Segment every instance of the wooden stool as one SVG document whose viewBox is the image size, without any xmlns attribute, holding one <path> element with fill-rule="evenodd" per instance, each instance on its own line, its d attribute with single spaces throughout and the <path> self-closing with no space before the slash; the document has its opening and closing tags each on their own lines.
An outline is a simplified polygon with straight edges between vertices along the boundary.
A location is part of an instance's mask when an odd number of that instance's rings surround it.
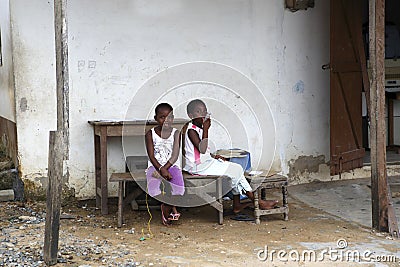
<svg viewBox="0 0 400 267">
<path fill-rule="evenodd" d="M 254 207 L 255 205 L 254 215 L 256 219 L 256 224 L 260 224 L 260 216 L 274 214 L 279 214 L 284 213 L 284 220 L 287 221 L 288 217 L 289 209 L 287 197 L 288 196 L 287 189 L 288 183 L 287 178 L 281 175 L 275 174 L 271 176 L 265 176 L 261 175 L 254 176 L 246 175 L 246 179 L 247 178 L 252 188 L 258 188 L 254 192 Z M 283 206 L 278 208 L 263 210 L 259 208 L 259 196 L 265 197 L 265 190 L 269 189 L 273 189 L 275 188 L 281 188 L 282 192 L 282 200 Z"/>
</svg>

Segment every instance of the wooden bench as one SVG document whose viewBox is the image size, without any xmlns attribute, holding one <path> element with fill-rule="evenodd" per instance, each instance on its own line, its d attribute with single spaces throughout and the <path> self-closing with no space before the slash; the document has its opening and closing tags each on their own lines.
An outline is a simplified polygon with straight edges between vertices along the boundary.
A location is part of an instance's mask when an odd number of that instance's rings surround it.
<svg viewBox="0 0 400 267">
<path fill-rule="evenodd" d="M 288 201 L 287 197 L 288 195 L 287 189 L 288 183 L 287 177 L 278 174 L 274 174 L 269 176 L 267 175 L 261 175 L 255 176 L 245 175 L 253 189 L 254 188 L 258 188 L 254 192 L 255 201 L 254 206 L 255 206 L 254 215 L 256 219 L 256 224 L 260 224 L 260 216 L 274 214 L 284 214 L 284 220 L 287 221 L 288 217 L 289 210 Z M 265 191 L 268 189 L 273 189 L 278 188 L 282 190 L 282 207 L 272 209 L 264 210 L 259 209 L 259 204 L 258 200 L 260 196 L 265 200 Z"/>
<path fill-rule="evenodd" d="M 202 198 L 207 203 L 208 203 L 218 211 L 218 220 L 219 224 L 223 224 L 222 185 L 223 179 L 230 179 L 229 177 L 223 176 L 218 176 L 206 175 L 208 176 L 192 175 L 184 172 L 185 187 L 185 194 L 194 194 Z M 131 182 L 142 183 L 142 188 L 145 187 L 146 182 L 146 178 L 144 170 L 133 170 L 135 171 L 120 173 L 111 173 L 110 182 L 118 182 L 118 227 L 121 227 L 123 223 L 123 209 L 125 204 L 129 203 L 140 195 L 144 191 L 139 187 L 134 189 L 128 196 L 124 197 L 126 182 Z M 198 190 L 198 182 L 205 183 L 210 183 L 216 181 L 214 192 L 216 196 L 213 196 L 203 190 Z"/>
</svg>

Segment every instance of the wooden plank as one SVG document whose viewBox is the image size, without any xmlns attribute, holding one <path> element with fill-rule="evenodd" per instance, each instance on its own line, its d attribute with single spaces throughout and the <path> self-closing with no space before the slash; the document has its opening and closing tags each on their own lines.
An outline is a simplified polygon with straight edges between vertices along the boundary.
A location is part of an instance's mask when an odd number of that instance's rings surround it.
<svg viewBox="0 0 400 267">
<path fill-rule="evenodd" d="M 57 103 L 57 130 L 63 132 L 64 152 L 64 159 L 68 160 L 69 154 L 69 79 L 68 56 L 68 38 L 67 15 L 67 0 L 54 0 L 54 17 L 56 56 L 56 71 Z"/>
<path fill-rule="evenodd" d="M 392 205 L 386 170 L 386 138 L 385 115 L 385 67 L 384 63 L 385 17 L 385 0 L 369 0 L 369 28 L 370 60 L 372 72 L 370 92 L 371 110 L 371 187 L 372 209 L 372 227 L 383 232 L 390 232 L 393 236 L 398 237 L 399 233 L 396 219 Z"/>
<path fill-rule="evenodd" d="M 357 62 L 337 62 L 332 65 L 331 66 L 331 71 L 335 73 L 336 72 L 344 73 L 347 72 L 360 72 L 360 64 Z"/>
<path fill-rule="evenodd" d="M 135 172 L 113 173 L 112 173 L 109 180 L 110 182 L 127 181 L 143 180 L 144 182 L 146 179 L 145 169 L 140 171 Z"/>
<path fill-rule="evenodd" d="M 89 124 L 94 125 L 102 126 L 125 125 L 140 125 L 138 126 L 145 125 L 151 125 L 156 126 L 159 124 L 154 120 L 143 120 L 137 119 L 139 120 L 94 120 L 88 121 Z M 179 118 L 175 118 L 173 124 L 173 125 L 178 124 L 182 124 L 182 125 L 188 122 L 188 119 Z"/>
<path fill-rule="evenodd" d="M 47 190 L 46 207 L 46 212 L 45 233 L 43 253 L 45 263 L 48 265 L 55 265 L 57 262 L 57 258 L 59 235 L 59 229 L 60 215 L 63 171 L 63 135 L 62 131 L 50 132 L 48 165 L 48 173 L 49 181 Z"/>
<path fill-rule="evenodd" d="M 60 212 L 62 192 L 63 170 L 63 161 L 69 159 L 69 85 L 68 62 L 68 44 L 67 15 L 67 0 L 54 0 L 54 17 L 55 39 L 56 63 L 57 125 L 57 132 L 50 132 L 49 145 L 48 174 L 49 180 L 46 203 L 46 215 L 45 232 L 43 254 L 46 265 L 55 265 L 57 262 L 59 231 Z"/>
<path fill-rule="evenodd" d="M 145 135 L 147 131 L 151 130 L 154 126 L 152 125 L 145 125 L 141 126 L 133 125 L 124 125 L 122 126 L 118 126 L 108 127 L 108 131 L 107 132 L 108 136 L 143 136 Z"/>
<path fill-rule="evenodd" d="M 112 173 L 110 177 L 110 182 L 114 182 L 126 180 L 129 181 L 140 180 L 146 180 L 145 170 L 136 170 L 132 172 L 116 173 Z M 222 176 L 212 175 L 193 175 L 183 171 L 183 175 L 184 179 L 199 180 L 204 180 L 209 179 L 211 182 L 221 177 Z"/>
<path fill-rule="evenodd" d="M 343 163 L 355 160 L 361 158 L 359 157 L 363 157 L 365 154 L 365 149 L 363 148 L 359 149 L 355 149 L 350 151 L 343 152 L 338 155 L 332 155 L 332 160 L 334 164 L 339 164 L 339 160 L 340 161 Z"/>
</svg>

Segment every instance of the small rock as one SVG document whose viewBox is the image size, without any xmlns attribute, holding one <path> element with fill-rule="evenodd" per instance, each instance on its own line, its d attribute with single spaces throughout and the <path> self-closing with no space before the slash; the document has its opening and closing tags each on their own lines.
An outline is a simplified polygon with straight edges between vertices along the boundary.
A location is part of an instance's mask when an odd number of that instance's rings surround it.
<svg viewBox="0 0 400 267">
<path fill-rule="evenodd" d="M 36 217 L 32 216 L 19 216 L 18 219 L 22 221 L 36 221 L 37 219 Z"/>
</svg>

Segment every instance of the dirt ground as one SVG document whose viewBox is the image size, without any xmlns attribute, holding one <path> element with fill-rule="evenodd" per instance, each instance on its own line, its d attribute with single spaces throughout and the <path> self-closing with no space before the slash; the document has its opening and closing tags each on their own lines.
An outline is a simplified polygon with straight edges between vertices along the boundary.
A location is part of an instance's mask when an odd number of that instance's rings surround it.
<svg viewBox="0 0 400 267">
<path fill-rule="evenodd" d="M 69 204 L 62 208 L 63 216 L 71 218 L 61 220 L 59 248 L 59 263 L 55 266 L 247 266 L 320 266 L 321 262 L 282 260 L 272 258 L 263 259 L 265 254 L 258 252 L 268 247 L 268 256 L 271 250 L 300 251 L 313 248 L 317 251 L 327 247 L 337 248 L 337 241 L 341 240 L 348 243 L 348 248 L 362 248 L 358 245 L 367 243 L 371 244 L 380 243 L 387 253 L 398 254 L 398 249 L 386 241 L 395 242 L 387 236 L 353 223 L 342 220 L 289 198 L 290 209 L 288 222 L 283 220 L 283 215 L 262 216 L 261 224 L 257 225 L 253 222 L 233 221 L 229 215 L 225 216 L 223 225 L 218 225 L 216 211 L 208 206 L 196 208 L 181 209 L 182 215 L 178 222 L 168 227 L 162 225 L 160 210 L 151 209 L 150 229 L 147 223 L 150 217 L 147 211 L 133 211 L 127 206 L 125 210 L 125 223 L 122 228 L 117 228 L 117 206 L 114 199 L 110 205 L 110 214 L 103 216 L 95 206 L 94 201 L 82 201 Z M 2 232 L 0 263 L 4 266 L 44 266 L 42 257 L 43 239 L 45 220 L 45 202 L 28 203 L 4 202 L 0 204 L 0 225 Z M 331 266 L 351 266 L 355 264 L 339 260 L 333 260 L 325 257 L 323 261 Z M 373 263 L 363 264 L 367 266 L 399 266 L 399 258 L 397 262 L 380 265 Z M 20 263 L 10 264 L 11 257 L 21 257 Z M 252 216 L 251 209 L 244 211 Z M 231 203 L 225 202 L 226 210 Z M 29 260 L 35 264 L 29 264 Z M 289 259 L 287 254 L 284 258 Z"/>
</svg>

